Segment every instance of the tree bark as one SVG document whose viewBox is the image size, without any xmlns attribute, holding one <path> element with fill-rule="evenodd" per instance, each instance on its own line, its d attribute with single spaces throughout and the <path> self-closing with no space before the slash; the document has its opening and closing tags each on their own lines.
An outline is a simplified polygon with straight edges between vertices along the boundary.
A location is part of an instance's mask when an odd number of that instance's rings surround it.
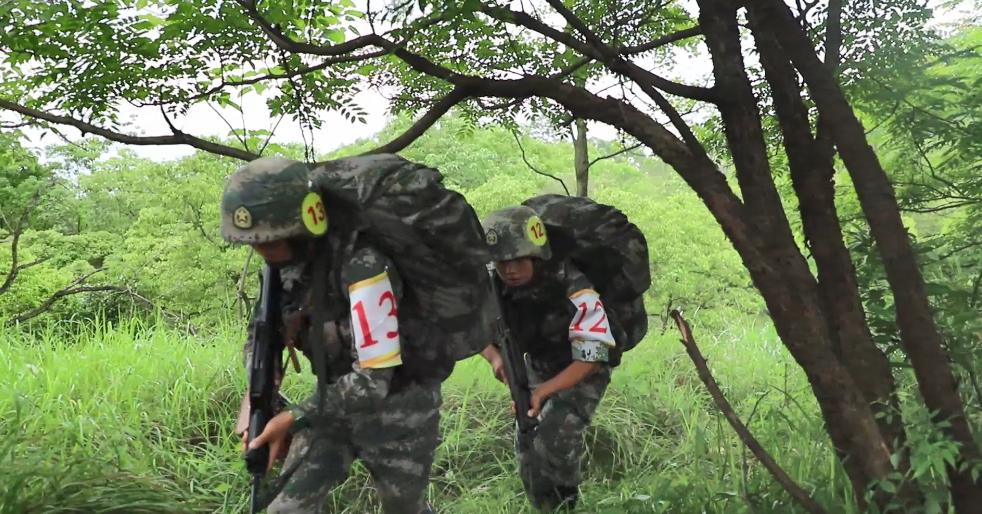
<svg viewBox="0 0 982 514">
<path fill-rule="evenodd" d="M 925 287 L 890 181 L 865 137 L 865 131 L 828 68 L 819 60 L 809 38 L 794 21 L 787 7 L 779 0 L 755 0 L 749 5 L 764 27 L 774 35 L 804 78 L 819 111 L 826 121 L 835 144 L 853 180 L 860 203 L 880 252 L 894 298 L 902 345 L 911 362 L 925 403 L 930 410 L 937 413 L 935 419 L 947 421 L 946 434 L 961 445 L 961 460 L 948 470 L 956 510 L 960 513 L 977 512 L 982 508 L 982 486 L 972 479 L 968 469 L 958 470 L 966 462 L 976 462 L 980 454 L 968 424 L 950 365 L 927 298 Z"/>
<path fill-rule="evenodd" d="M 587 131 L 586 122 L 581 118 L 575 118 L 575 125 L 574 154 L 574 163 L 577 187 L 577 196 L 588 197 L 589 175 L 590 164 L 589 161 Z"/>
<path fill-rule="evenodd" d="M 717 89 L 728 92 L 718 103 L 727 139 L 750 218 L 764 239 L 763 253 L 777 271 L 776 276 L 754 277 L 755 283 L 764 296 L 779 333 L 807 375 L 822 409 L 829 433 L 842 459 L 860 501 L 868 484 L 886 476 L 892 468 L 889 461 L 890 453 L 863 393 L 833 353 L 834 334 L 830 329 L 818 285 L 794 240 L 783 206 L 772 177 L 757 102 L 743 62 L 735 4 L 717 0 L 700 0 L 700 21 L 713 61 Z"/>
<path fill-rule="evenodd" d="M 834 202 L 833 169 L 831 157 L 812 136 L 807 109 L 802 101 L 794 69 L 780 52 L 777 43 L 769 33 L 760 30 L 755 18 L 751 15 L 751 25 L 780 124 L 793 185 L 797 196 L 805 235 L 818 269 L 819 289 L 836 356 L 844 364 L 874 412 L 882 437 L 890 452 L 904 451 L 903 444 L 906 439 L 903 423 L 897 412 L 894 378 L 886 355 L 876 347 L 867 324 L 851 259 L 844 242 Z M 909 465 L 907 459 L 901 459 L 899 470 L 904 473 Z M 910 498 L 918 496 L 912 491 L 904 489 L 903 496 Z M 857 500 L 862 504 L 862 495 L 857 493 Z"/>
<path fill-rule="evenodd" d="M 713 63 L 713 71 L 717 89 L 728 93 L 719 98 L 717 105 L 722 118 L 725 133 L 744 200 L 753 223 L 759 227 L 772 246 L 785 246 L 786 242 L 793 241 L 792 233 L 783 210 L 781 199 L 771 176 L 766 147 L 755 96 L 744 66 L 735 4 L 726 0 L 699 0 L 699 19 Z"/>
</svg>

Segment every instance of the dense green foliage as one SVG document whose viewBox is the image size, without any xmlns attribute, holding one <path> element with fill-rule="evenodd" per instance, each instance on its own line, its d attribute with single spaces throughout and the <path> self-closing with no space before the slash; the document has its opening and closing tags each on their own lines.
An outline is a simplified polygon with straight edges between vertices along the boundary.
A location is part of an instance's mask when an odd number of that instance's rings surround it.
<svg viewBox="0 0 982 514">
<path fill-rule="evenodd" d="M 0 277 L 7 277 L 17 232 L 19 273 L 0 297 L 0 322 L 30 317 L 0 334 L 0 467 L 0 512 L 207 512 L 243 509 L 247 483 L 230 427 L 243 383 L 237 357 L 244 323 L 242 297 L 254 295 L 256 262 L 244 249 L 226 246 L 218 236 L 218 199 L 224 179 L 240 163 L 202 153 L 174 161 L 152 162 L 94 141 L 48 149 L 43 159 L 21 146 L 15 134 L 0 134 Z M 592 196 L 623 209 L 643 230 L 650 244 L 653 284 L 648 300 L 652 334 L 618 372 L 593 429 L 585 501 L 590 512 L 790 512 L 789 500 L 744 450 L 708 400 L 664 317 L 667 306 L 685 307 L 725 392 L 762 442 L 800 483 L 833 511 L 853 511 L 852 495 L 829 443 L 807 382 L 774 334 L 741 261 L 695 195 L 666 166 L 646 156 L 630 154 L 598 163 L 592 170 Z M 898 189 L 948 348 L 963 382 L 962 392 L 977 435 L 982 424 L 980 367 L 982 284 L 982 158 L 981 31 L 971 28 L 944 42 L 926 34 L 899 33 L 871 42 L 863 62 L 845 67 L 845 82 Z M 483 362 L 463 363 L 445 389 L 444 437 L 430 490 L 435 503 L 451 512 L 520 512 L 526 509 L 510 453 L 505 391 L 492 381 Z M 958 452 L 927 419 L 899 344 L 892 299 L 881 263 L 846 177 L 838 175 L 838 201 L 874 336 L 897 367 L 914 477 L 928 496 L 924 510 L 937 513 L 947 500 L 945 466 Z M 482 214 L 541 192 L 560 192 L 558 183 L 528 168 L 509 130 L 476 127 L 465 118 L 449 116 L 401 154 L 439 168 Z M 572 183 L 570 146 L 522 135 L 522 145 L 533 166 Z M 179 60 L 151 74 L 124 66 L 103 70 L 125 83 L 149 80 L 175 84 L 161 95 L 187 95 L 172 78 L 202 63 Z M 364 512 L 373 503 L 363 468 L 335 496 L 335 511 Z M 82 74 L 55 103 L 69 108 L 110 93 Z M 247 53 L 256 34 L 233 27 L 212 43 Z M 400 118 L 373 139 L 339 150 L 336 155 L 355 153 L 391 139 L 410 123 Z M 173 16 L 197 19 L 206 31 L 218 26 L 212 11 L 177 10 Z M 80 30 L 86 18 L 66 11 L 46 26 Z M 351 86 L 340 74 L 308 87 L 314 92 Z M 75 56 L 97 68 L 115 60 L 92 52 Z M 308 107 L 338 107 L 329 96 L 307 98 Z M 149 42 L 133 37 L 125 52 L 146 52 Z M 302 147 L 269 147 L 270 152 L 301 157 Z M 896 10 L 900 20 L 919 20 L 924 10 Z M 309 388 L 309 377 L 287 384 L 296 396 Z M 590 154 L 603 154 L 608 144 L 595 141 Z M 159 19 L 133 20 L 157 28 Z M 51 42 L 51 59 L 62 58 Z M 265 134 L 253 133 L 253 147 Z"/>
<path fill-rule="evenodd" d="M 900 202 L 906 212 L 936 309 L 956 363 L 968 373 L 975 403 L 982 400 L 977 378 L 982 320 L 978 313 L 982 302 L 982 173 L 982 74 L 982 29 L 974 26 L 959 34 L 943 45 L 936 42 L 926 50 L 899 59 L 888 77 L 866 83 L 870 86 L 860 97 L 862 106 L 878 124 L 874 134 L 883 154 L 889 157 Z M 898 338 L 891 321 L 892 302 L 878 262 L 862 259 L 860 268 L 865 281 L 872 285 L 866 301 L 882 343 L 889 344 Z M 869 255 L 870 240 L 866 226 L 853 222 L 853 245 L 859 256 Z"/>
<path fill-rule="evenodd" d="M 243 380 L 237 358 L 243 319 L 235 310 L 236 292 L 247 251 L 222 244 L 218 236 L 217 197 L 235 162 L 201 154 L 173 162 L 151 163 L 124 150 L 113 156 L 99 145 L 59 148 L 40 170 L 57 179 L 63 195 L 49 189 L 54 206 L 72 214 L 52 221 L 37 217 L 23 239 L 23 253 L 54 258 L 24 271 L 5 298 L 4 317 L 10 317 L 64 286 L 95 258 L 105 270 L 98 280 L 123 286 L 152 301 L 164 318 L 131 296 L 100 292 L 67 297 L 56 309 L 5 335 L 0 343 L 0 372 L 11 378 L 0 393 L 0 431 L 8 443 L 0 457 L 11 472 L 0 484 L 2 512 L 45 511 L 58 504 L 63 511 L 113 510 L 119 512 L 224 511 L 244 508 L 246 484 L 234 439 L 229 434 Z M 653 333 L 619 371 L 594 428 L 585 499 L 595 512 L 742 512 L 788 512 L 789 500 L 746 452 L 709 402 L 662 314 L 668 304 L 687 308 L 715 372 L 730 398 L 766 446 L 793 475 L 828 505 L 852 505 L 848 486 L 824 436 L 821 421 L 803 376 L 777 340 L 737 257 L 693 194 L 658 162 L 632 155 L 599 163 L 594 170 L 595 198 L 622 207 L 649 238 L 654 282 L 648 302 Z M 509 450 L 506 392 L 492 381 L 482 361 L 462 364 L 445 388 L 444 435 L 431 492 L 436 503 L 455 512 L 519 512 L 526 508 Z M 533 173 L 521 159 L 511 133 L 503 129 L 467 129 L 465 122 L 450 118 L 417 142 L 404 155 L 437 166 L 482 214 L 540 192 L 560 190 L 556 181 Z M 532 164 L 569 181 L 570 147 L 525 137 L 522 142 Z M 372 505 L 365 471 L 358 467 L 352 479 L 335 494 L 337 511 L 360 512 Z M 925 432 L 919 441 L 926 475 L 941 477 L 946 443 Z M 289 381 L 290 392 L 300 396 L 310 383 L 308 377 Z M 191 339 L 181 330 L 188 321 L 204 332 Z"/>
<path fill-rule="evenodd" d="M 51 317 L 92 316 L 106 308 L 147 310 L 146 298 L 172 320 L 207 326 L 233 313 L 247 249 L 230 247 L 221 241 L 218 231 L 218 201 L 225 177 L 237 166 L 237 162 L 201 153 L 175 161 L 155 163 L 144 160 L 123 149 L 117 155 L 98 157 L 98 144 L 86 149 L 60 148 L 48 174 L 71 174 L 57 185 L 65 192 L 45 201 L 35 210 L 43 214 L 49 207 L 64 210 L 61 227 L 33 226 L 23 235 L 20 260 L 51 256 L 58 257 L 22 272 L 7 295 L 0 295 L 0 318 L 9 319 L 35 305 L 80 275 L 99 267 L 104 269 L 89 280 L 126 287 L 127 292 L 92 293 L 90 298 L 69 297 Z M 651 258 L 656 284 L 652 289 L 652 312 L 660 315 L 669 302 L 686 307 L 706 306 L 718 295 L 720 279 L 729 291 L 724 302 L 751 314 L 760 309 L 738 259 L 708 215 L 700 212 L 698 201 L 667 168 L 648 158 L 634 156 L 603 161 L 595 166 L 596 199 L 622 207 L 644 229 L 651 244 Z M 537 193 L 563 191 L 554 180 L 533 173 L 521 159 L 511 133 L 503 129 L 482 129 L 469 134 L 461 132 L 467 124 L 451 117 L 421 139 L 403 154 L 442 170 L 449 185 L 464 192 L 479 214 L 517 202 Z M 570 180 L 568 145 L 525 138 L 524 145 L 537 167 Z M 704 250 L 693 254 L 675 242 L 692 240 Z M 0 255 L 0 268 L 9 264 L 9 250 Z M 253 273 L 244 291 L 253 295 Z M 388 133 L 399 129 L 399 122 L 387 129 Z M 357 152 L 358 146 L 342 151 Z"/>
</svg>

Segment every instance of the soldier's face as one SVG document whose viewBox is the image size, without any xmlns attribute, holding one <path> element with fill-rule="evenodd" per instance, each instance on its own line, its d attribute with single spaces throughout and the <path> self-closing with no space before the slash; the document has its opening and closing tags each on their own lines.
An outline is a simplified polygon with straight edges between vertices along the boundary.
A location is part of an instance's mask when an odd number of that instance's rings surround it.
<svg viewBox="0 0 982 514">
<path fill-rule="evenodd" d="M 532 280 L 534 273 L 534 261 L 529 256 L 515 259 L 496 262 L 496 269 L 498 274 L 506 285 L 510 287 L 518 287 L 526 285 Z"/>
<path fill-rule="evenodd" d="M 266 263 L 272 265 L 285 264 L 291 261 L 293 257 L 292 249 L 289 243 L 285 240 L 278 240 L 269 242 L 251 244 L 252 247 L 262 256 Z"/>
</svg>

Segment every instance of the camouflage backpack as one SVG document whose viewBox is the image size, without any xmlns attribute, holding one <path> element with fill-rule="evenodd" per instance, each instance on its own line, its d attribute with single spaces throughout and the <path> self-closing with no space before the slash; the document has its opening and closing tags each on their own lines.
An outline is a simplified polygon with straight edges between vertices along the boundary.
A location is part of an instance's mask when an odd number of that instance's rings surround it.
<svg viewBox="0 0 982 514">
<path fill-rule="evenodd" d="M 390 154 L 344 158 L 325 163 L 309 171 L 313 189 L 322 193 L 330 221 L 350 225 L 345 229 L 354 229 L 393 261 L 405 286 L 405 292 L 399 306 L 400 325 L 412 330 L 404 366 L 413 375 L 448 375 L 453 362 L 480 352 L 489 341 L 488 279 L 485 267 L 490 258 L 486 248 L 480 223 L 472 208 L 459 193 L 446 189 L 439 171 Z"/>
<path fill-rule="evenodd" d="M 648 321 L 643 301 L 643 293 L 647 291 L 651 282 L 647 244 L 643 233 L 620 211 L 614 207 L 597 203 L 588 198 L 550 194 L 531 198 L 522 203 L 535 211 L 546 227 L 553 259 L 568 259 L 588 277 L 600 295 L 608 311 L 625 332 L 626 339 L 621 346 L 622 351 L 630 350 L 638 344 L 647 332 Z"/>
</svg>

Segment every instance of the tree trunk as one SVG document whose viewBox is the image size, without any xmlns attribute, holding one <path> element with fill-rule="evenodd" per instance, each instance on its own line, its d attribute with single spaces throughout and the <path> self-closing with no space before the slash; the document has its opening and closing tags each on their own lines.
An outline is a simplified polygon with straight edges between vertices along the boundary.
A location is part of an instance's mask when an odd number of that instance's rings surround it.
<svg viewBox="0 0 982 514">
<path fill-rule="evenodd" d="M 589 161 L 588 148 L 587 129 L 585 120 L 581 118 L 575 118 L 575 125 L 574 154 L 574 163 L 577 187 L 577 196 L 588 197 L 589 170 L 590 166 Z"/>
<path fill-rule="evenodd" d="M 792 233 L 783 210 L 781 199 L 771 176 L 766 147 L 759 112 L 750 82 L 744 67 L 735 4 L 725 0 L 699 0 L 699 19 L 713 63 L 713 70 L 717 89 L 728 92 L 721 96 L 717 105 L 723 121 L 724 130 L 743 197 L 752 221 L 766 239 L 782 246 L 793 239 Z"/>
<path fill-rule="evenodd" d="M 897 413 L 894 379 L 888 359 L 874 343 L 866 321 L 852 262 L 844 242 L 834 202 L 833 169 L 831 157 L 812 136 L 807 109 L 802 101 L 794 69 L 780 52 L 777 43 L 769 33 L 761 30 L 752 15 L 751 22 L 757 47 L 771 91 L 782 132 L 792 183 L 798 199 L 805 234 L 818 269 L 819 289 L 836 356 L 843 363 L 873 409 L 884 441 L 890 452 L 902 451 L 906 436 L 902 420 Z M 902 495 L 914 503 L 918 497 L 915 491 L 905 488 Z M 903 474 L 909 466 L 908 459 L 901 459 L 898 468 Z"/>
<path fill-rule="evenodd" d="M 751 5 L 761 24 L 774 34 L 805 80 L 822 117 L 826 120 L 832 137 L 853 180 L 860 203 L 880 252 L 893 294 L 901 342 L 911 362 L 925 403 L 930 410 L 937 413 L 936 419 L 949 422 L 945 432 L 961 446 L 961 460 L 948 470 L 956 509 L 959 513 L 978 512 L 982 509 L 982 486 L 972 479 L 969 469 L 957 469 L 967 462 L 975 462 L 980 454 L 967 421 L 954 377 L 928 302 L 924 283 L 889 180 L 867 140 L 864 129 L 852 110 L 830 71 L 818 59 L 811 42 L 783 3 L 777 0 L 755 0 Z"/>
<path fill-rule="evenodd" d="M 779 283 L 758 283 L 780 333 L 807 374 L 824 413 L 830 435 L 843 461 L 860 501 L 868 484 L 885 476 L 890 471 L 889 448 L 880 432 L 863 391 L 832 351 L 837 337 L 828 321 L 834 317 L 828 314 L 817 284 L 795 242 L 771 173 L 758 107 L 743 61 L 735 8 L 732 3 L 715 0 L 700 0 L 700 20 L 713 61 L 717 88 L 727 92 L 718 104 L 737 175 L 753 224 L 761 229 L 765 242 L 764 252 L 782 276 Z M 799 331 L 808 332 L 809 356 L 800 348 L 793 347 L 795 340 L 802 341 Z M 773 297 L 782 295 L 780 287 L 794 290 L 775 309 Z M 848 422 L 863 426 L 863 433 L 843 426 L 844 415 L 850 416 Z M 836 244 L 842 245 L 841 235 Z"/>
</svg>

